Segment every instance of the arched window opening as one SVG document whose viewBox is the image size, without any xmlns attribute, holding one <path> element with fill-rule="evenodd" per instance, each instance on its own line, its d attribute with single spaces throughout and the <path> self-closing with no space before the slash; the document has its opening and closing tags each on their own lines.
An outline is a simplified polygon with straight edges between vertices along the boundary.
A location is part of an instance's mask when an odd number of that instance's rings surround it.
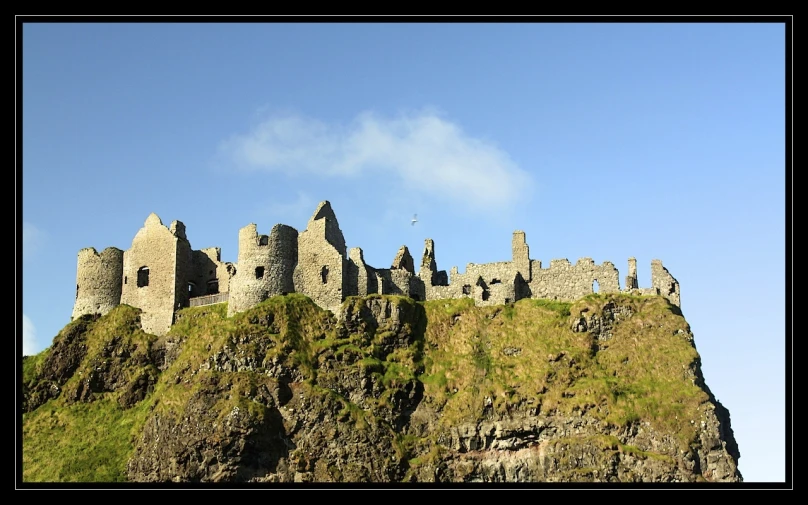
<svg viewBox="0 0 808 505">
<path fill-rule="evenodd" d="M 264 275 L 265 269 L 263 266 L 260 266 L 255 268 L 255 278 L 258 279 L 262 279 Z"/>
<path fill-rule="evenodd" d="M 322 283 L 325 284 L 327 283 L 329 271 L 328 266 L 323 266 L 321 270 L 321 275 Z"/>
<path fill-rule="evenodd" d="M 599 289 L 599 284 L 596 278 L 593 282 L 593 286 L 592 287 L 593 293 L 598 293 Z"/>
</svg>

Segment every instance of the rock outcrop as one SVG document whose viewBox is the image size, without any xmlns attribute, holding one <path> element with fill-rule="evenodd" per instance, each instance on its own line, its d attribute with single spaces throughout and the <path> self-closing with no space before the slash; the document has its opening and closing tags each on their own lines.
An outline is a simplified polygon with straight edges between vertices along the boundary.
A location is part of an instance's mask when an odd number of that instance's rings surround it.
<svg viewBox="0 0 808 505">
<path fill-rule="evenodd" d="M 25 392 L 26 423 L 40 422 L 45 403 L 52 410 L 105 398 L 115 399 L 119 416 L 132 415 L 132 437 L 120 470 L 122 478 L 137 482 L 740 482 L 737 464 L 740 455 L 730 425 L 729 414 L 704 384 L 693 336 L 679 309 L 661 297 L 591 296 L 573 304 L 528 300 L 505 306 L 476 307 L 464 299 L 418 303 L 404 297 L 375 295 L 348 299 L 335 317 L 300 294 L 275 297 L 229 319 L 225 308 L 205 307 L 182 310 L 170 333 L 157 339 L 137 327 L 137 310 L 122 305 L 101 318 L 84 318 L 65 329 L 28 376 Z"/>
</svg>

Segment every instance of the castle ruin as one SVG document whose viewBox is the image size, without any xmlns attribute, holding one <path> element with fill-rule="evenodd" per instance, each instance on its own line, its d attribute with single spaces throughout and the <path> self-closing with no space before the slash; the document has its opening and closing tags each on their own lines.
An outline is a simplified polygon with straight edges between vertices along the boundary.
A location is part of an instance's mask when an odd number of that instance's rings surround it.
<svg viewBox="0 0 808 505">
<path fill-rule="evenodd" d="M 142 309 L 141 323 L 145 332 L 164 335 L 173 324 L 176 312 L 184 307 L 228 302 L 228 316 L 244 311 L 273 296 L 297 292 L 308 296 L 320 307 L 335 312 L 347 297 L 378 293 L 408 296 L 419 301 L 465 297 L 472 298 L 476 305 L 494 305 L 511 303 L 524 298 L 542 298 L 571 301 L 594 292 L 608 293 L 621 292 L 661 296 L 680 307 L 680 286 L 660 261 L 655 259 L 651 265 L 652 288 L 638 287 L 636 259 L 630 258 L 624 289 L 620 289 L 618 269 L 608 260 L 597 266 L 591 258 L 581 258 L 573 265 L 566 259 L 552 259 L 548 268 L 542 268 L 542 261 L 530 259 L 525 232 L 513 232 L 511 261 L 467 265 L 463 275 L 454 266 L 449 273 L 437 269 L 434 241 L 426 238 L 420 268 L 416 274 L 413 257 L 405 245 L 400 248 L 389 268 L 375 268 L 365 263 L 361 247 L 347 250 L 345 240 L 329 201 L 319 204 L 303 232 L 282 224 L 275 225 L 268 236 L 259 234 L 254 223 L 239 230 L 237 263 L 221 262 L 221 248 L 192 249 L 182 222 L 174 221 L 167 228 L 156 214 L 150 214 L 126 251 L 111 247 L 99 253 L 93 248 L 81 249 L 78 254 L 76 297 L 72 318 L 94 313 L 105 314 L 119 304 L 126 304 Z"/>
</svg>

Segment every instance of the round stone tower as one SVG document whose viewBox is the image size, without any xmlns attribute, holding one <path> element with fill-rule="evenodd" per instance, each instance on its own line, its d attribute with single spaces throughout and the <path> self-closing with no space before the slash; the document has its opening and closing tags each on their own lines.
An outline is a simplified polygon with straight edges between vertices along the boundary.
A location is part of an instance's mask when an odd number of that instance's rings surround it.
<svg viewBox="0 0 808 505">
<path fill-rule="evenodd" d="M 228 306 L 228 316 L 244 311 L 273 296 L 294 292 L 293 274 L 298 261 L 298 231 L 294 228 L 286 225 L 278 224 L 273 227 L 269 236 L 259 235 L 255 224 L 251 224 L 239 230 L 239 248 L 236 275 L 230 280 L 230 292 Z"/>
<path fill-rule="evenodd" d="M 72 319 L 87 314 L 106 314 L 113 308 L 120 304 L 122 288 L 123 264 L 123 251 L 112 246 L 103 250 L 100 254 L 93 248 L 87 248 L 80 250 L 78 254 L 76 298 L 72 315 Z"/>
</svg>

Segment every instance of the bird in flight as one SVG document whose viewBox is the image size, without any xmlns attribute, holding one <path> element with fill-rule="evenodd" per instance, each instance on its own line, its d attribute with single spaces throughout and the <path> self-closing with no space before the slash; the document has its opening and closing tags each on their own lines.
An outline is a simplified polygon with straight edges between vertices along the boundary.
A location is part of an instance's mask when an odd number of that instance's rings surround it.
<svg viewBox="0 0 808 505">
<path fill-rule="evenodd" d="M 418 221 L 417 216 L 417 214 L 414 214 L 412 219 L 411 221 L 411 225 L 414 225 Z"/>
</svg>

